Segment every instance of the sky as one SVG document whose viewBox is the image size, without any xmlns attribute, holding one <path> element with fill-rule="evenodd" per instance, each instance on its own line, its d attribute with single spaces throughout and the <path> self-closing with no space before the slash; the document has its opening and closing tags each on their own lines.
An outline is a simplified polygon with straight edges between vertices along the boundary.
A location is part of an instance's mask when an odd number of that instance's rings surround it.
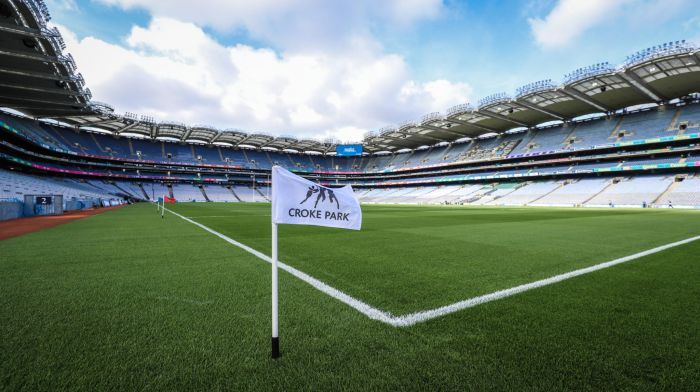
<svg viewBox="0 0 700 392">
<path fill-rule="evenodd" d="M 620 65 L 627 55 L 656 44 L 683 39 L 700 43 L 700 8 L 695 0 L 346 0 L 46 0 L 54 25 L 59 28 L 95 100 L 111 104 L 118 113 L 129 112 L 182 123 L 323 140 L 331 137 L 342 142 L 360 142 L 365 133 L 406 121 L 418 121 L 423 115 L 468 102 L 477 107 L 479 99 L 502 91 L 512 96 L 518 86 L 550 78 L 557 84 L 565 74 L 578 68 L 605 61 Z"/>
</svg>

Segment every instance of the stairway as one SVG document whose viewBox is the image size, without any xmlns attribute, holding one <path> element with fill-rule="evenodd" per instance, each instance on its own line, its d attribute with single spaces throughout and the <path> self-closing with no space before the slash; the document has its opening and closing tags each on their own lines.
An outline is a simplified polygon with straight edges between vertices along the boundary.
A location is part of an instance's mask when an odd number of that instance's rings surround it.
<svg viewBox="0 0 700 392">
<path fill-rule="evenodd" d="M 581 205 L 583 205 L 587 203 L 613 186 L 617 184 L 615 182 L 614 180 L 616 179 L 611 179 L 610 183 L 598 192 L 593 195 L 582 202 Z"/>
<path fill-rule="evenodd" d="M 225 164 L 226 162 L 226 161 L 223 155 L 222 151 L 220 147 L 216 147 L 218 153 L 220 158 L 220 161 Z"/>
<path fill-rule="evenodd" d="M 274 166 L 274 162 L 273 159 L 272 159 L 267 151 L 265 151 L 265 154 L 267 158 L 270 163 L 271 166 Z"/>
<path fill-rule="evenodd" d="M 658 197 L 653 200 L 651 204 L 656 204 L 662 202 L 669 194 L 673 192 L 673 190 L 681 184 L 681 181 L 677 181 L 674 179 L 664 192 L 661 193 Z M 681 176 L 677 176 L 676 179 L 680 177 Z"/>
<path fill-rule="evenodd" d="M 148 194 L 143 187 L 143 185 L 141 183 L 137 183 L 138 187 L 140 188 L 143 193 L 145 197 L 145 200 L 150 200 L 150 196 L 149 198 Z"/>
<path fill-rule="evenodd" d="M 199 187 L 199 188 L 202 194 L 207 202 L 211 202 L 211 201 L 205 191 L 204 187 L 202 186 Z"/>
<path fill-rule="evenodd" d="M 565 149 L 569 144 L 569 140 L 573 137 L 575 133 L 577 128 L 577 124 L 573 125 L 574 126 L 568 125 L 572 127 L 572 129 L 571 130 L 563 140 L 561 144 Z"/>
<path fill-rule="evenodd" d="M 133 195 L 129 192 L 122 188 L 118 185 L 115 183 L 111 183 L 112 186 L 116 188 L 125 195 L 128 196 L 135 197 L 135 195 Z"/>
<path fill-rule="evenodd" d="M 618 134 L 621 127 L 622 121 L 623 123 L 624 116 L 621 116 L 618 120 L 616 124 L 616 125 L 608 138 L 609 139 L 615 139 L 616 142 L 619 141 Z"/>
<path fill-rule="evenodd" d="M 255 188 L 255 190 L 259 195 L 263 197 L 263 199 L 269 202 L 270 202 L 270 200 L 266 195 L 261 192 L 259 188 Z"/>
<path fill-rule="evenodd" d="M 227 187 L 231 192 L 238 202 L 242 202 L 242 201 L 238 195 L 237 195 L 233 189 L 233 187 Z"/>
<path fill-rule="evenodd" d="M 291 154 L 287 154 L 289 153 L 286 154 L 289 160 L 292 164 L 292 168 L 296 168 L 298 167 L 296 162 L 292 159 Z"/>
<path fill-rule="evenodd" d="M 569 183 L 565 181 L 563 182 L 549 192 L 546 193 L 526 203 L 525 205 L 528 205 L 537 201 L 558 190 L 562 188 Z"/>
<path fill-rule="evenodd" d="M 678 133 L 679 135 L 683 133 L 683 131 L 678 130 L 678 120 L 681 114 L 681 109 L 677 108 L 668 127 L 666 131 L 669 132 L 674 132 L 679 131 Z"/>
<path fill-rule="evenodd" d="M 106 152 L 103 147 L 102 147 L 97 139 L 94 134 L 90 133 L 89 134 L 93 141 L 98 148 L 100 152 L 105 153 L 107 153 Z"/>
<path fill-rule="evenodd" d="M 242 152 L 246 161 L 250 167 L 258 167 L 257 162 L 254 164 L 251 162 L 246 153 L 244 149 L 239 150 Z"/>
</svg>

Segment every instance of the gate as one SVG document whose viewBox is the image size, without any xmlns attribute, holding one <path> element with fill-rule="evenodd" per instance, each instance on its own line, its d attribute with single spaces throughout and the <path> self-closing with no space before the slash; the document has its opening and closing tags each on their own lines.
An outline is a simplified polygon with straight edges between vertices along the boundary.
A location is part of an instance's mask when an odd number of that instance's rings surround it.
<svg viewBox="0 0 700 392">
<path fill-rule="evenodd" d="M 46 215 L 58 215 L 63 214 L 63 195 L 25 195 L 24 198 L 25 216 Z"/>
</svg>

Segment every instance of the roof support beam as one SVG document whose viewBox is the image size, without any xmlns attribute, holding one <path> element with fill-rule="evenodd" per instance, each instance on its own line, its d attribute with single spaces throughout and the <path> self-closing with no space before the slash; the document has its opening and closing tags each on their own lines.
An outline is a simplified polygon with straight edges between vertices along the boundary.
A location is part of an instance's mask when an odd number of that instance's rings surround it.
<svg viewBox="0 0 700 392">
<path fill-rule="evenodd" d="M 80 124 L 79 127 L 89 126 L 93 126 L 111 123 L 120 121 L 123 119 L 113 118 L 104 119 L 104 120 L 88 122 Z"/>
<path fill-rule="evenodd" d="M 0 23 L 0 32 L 4 32 L 36 38 L 45 38 L 39 30 L 27 27 L 21 26 L 5 23 Z"/>
<path fill-rule="evenodd" d="M 9 84 L 0 84 L 0 88 L 8 88 L 29 91 L 51 94 L 54 94 L 68 96 L 85 95 L 84 92 L 76 91 L 61 89 L 56 88 L 52 89 L 37 87 L 32 87 L 19 85 Z"/>
<path fill-rule="evenodd" d="M 211 138 L 209 142 L 210 144 L 215 142 L 216 141 L 222 136 L 223 132 L 221 131 L 218 132 L 218 133 Z"/>
<path fill-rule="evenodd" d="M 260 148 L 261 148 L 269 145 L 275 141 L 277 140 L 273 137 L 265 142 L 264 142 L 257 147 Z M 283 150 L 286 147 L 282 147 Z"/>
<path fill-rule="evenodd" d="M 36 106 L 32 105 L 13 105 L 12 108 L 18 110 L 27 112 L 24 114 L 30 114 L 34 117 L 39 118 L 49 118 L 57 121 L 61 121 L 66 122 L 65 119 L 75 115 L 76 109 L 49 109 L 45 106 L 40 105 Z"/>
<path fill-rule="evenodd" d="M 180 140 L 183 142 L 189 137 L 192 131 L 192 130 L 191 126 L 190 128 L 187 128 L 185 132 L 181 138 Z"/>
<path fill-rule="evenodd" d="M 664 100 L 668 100 L 668 98 L 661 95 L 645 82 L 637 75 L 632 71 L 626 71 L 618 74 L 622 77 L 629 83 L 637 90 L 651 99 L 656 102 L 659 102 Z"/>
<path fill-rule="evenodd" d="M 607 113 L 614 111 L 610 108 L 605 106 L 591 98 L 569 87 L 565 87 L 562 89 L 556 91 L 559 91 L 570 97 L 585 103 L 603 112 Z"/>
<path fill-rule="evenodd" d="M 58 63 L 60 62 L 57 57 L 45 55 L 34 52 L 17 52 L 5 50 L 0 50 L 0 55 L 11 57 L 15 57 L 44 62 L 53 63 Z"/>
<path fill-rule="evenodd" d="M 236 146 L 238 146 L 248 140 L 253 135 L 247 134 L 249 135 L 246 135 L 243 139 L 236 143 Z"/>
<path fill-rule="evenodd" d="M 453 118 L 450 118 L 445 120 L 462 125 L 479 129 L 488 133 L 498 133 L 498 131 L 494 129 L 484 126 L 471 123 Z M 465 135 L 464 137 L 470 137 Z"/>
<path fill-rule="evenodd" d="M 137 121 L 120 128 L 121 129 L 118 129 L 114 132 L 118 135 L 121 134 L 123 132 L 127 131 L 132 128 L 140 124 L 138 121 Z"/>
<path fill-rule="evenodd" d="M 444 139 L 442 139 L 431 136 L 424 134 L 419 133 L 416 133 L 412 134 L 408 134 L 410 135 L 409 138 L 413 136 L 417 137 L 421 137 L 439 142 L 444 142 Z"/>
<path fill-rule="evenodd" d="M 439 127 L 437 127 L 427 124 L 423 125 L 421 125 L 421 127 L 431 129 L 437 131 L 444 132 L 461 138 L 463 137 L 467 137 L 466 135 L 447 129 Z M 444 120 L 450 122 L 452 122 L 448 120 Z M 442 140 L 440 141 L 444 141 L 446 140 Z"/>
<path fill-rule="evenodd" d="M 559 120 L 563 121 L 564 117 L 560 114 L 552 112 L 548 110 L 542 108 L 536 105 L 533 105 L 519 101 L 515 101 L 516 104 L 522 107 L 535 111 L 539 112 Z"/>
<path fill-rule="evenodd" d="M 24 102 L 37 103 L 60 106 L 79 107 L 75 110 L 81 110 L 86 108 L 85 104 L 78 102 L 72 102 L 52 101 L 43 99 L 25 98 L 12 97 L 0 95 L 0 103 L 5 102 L 23 102 L 18 105 L 24 104 Z M 9 107 L 17 106 L 13 104 Z"/>
<path fill-rule="evenodd" d="M 515 124 L 519 126 L 526 127 L 530 127 L 529 125 L 499 114 L 492 112 L 488 110 L 485 109 L 476 111 L 480 114 L 496 119 L 498 119 Z"/>
</svg>

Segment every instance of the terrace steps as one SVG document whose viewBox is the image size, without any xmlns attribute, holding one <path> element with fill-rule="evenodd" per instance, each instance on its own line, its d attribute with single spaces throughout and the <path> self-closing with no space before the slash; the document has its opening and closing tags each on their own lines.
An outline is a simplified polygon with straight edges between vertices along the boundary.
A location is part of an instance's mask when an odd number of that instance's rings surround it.
<svg viewBox="0 0 700 392">
<path fill-rule="evenodd" d="M 682 112 L 680 108 L 677 108 L 666 131 L 668 132 L 672 132 L 679 131 L 678 133 L 679 135 L 683 133 L 683 130 L 679 130 L 678 127 L 678 119 L 680 118 L 681 112 Z"/>
<path fill-rule="evenodd" d="M 89 133 L 89 134 L 91 138 L 94 142 L 96 146 L 97 146 L 99 151 L 103 153 L 107 153 L 107 151 L 102 147 L 97 139 L 93 133 Z"/>
<path fill-rule="evenodd" d="M 607 139 L 615 139 L 616 142 L 619 141 L 618 133 L 619 133 L 623 121 L 625 116 L 620 116 L 617 121 L 617 122 L 610 135 Z"/>
<path fill-rule="evenodd" d="M 441 158 L 442 162 L 443 161 L 447 159 L 444 157 L 448 157 L 449 151 L 453 148 L 454 144 L 455 143 L 449 143 L 447 147 L 440 158 Z"/>
<path fill-rule="evenodd" d="M 265 155 L 270 163 L 271 167 L 272 166 L 276 163 L 275 162 L 270 156 L 268 151 L 264 151 L 265 153 Z"/>
<path fill-rule="evenodd" d="M 259 188 L 255 187 L 257 188 L 254 188 L 257 193 L 265 200 L 269 202 L 271 200 L 265 194 L 261 192 Z"/>
<path fill-rule="evenodd" d="M 289 154 L 285 154 L 290 162 L 291 162 L 293 168 L 294 167 L 298 167 L 299 165 L 293 160 L 291 155 Z"/>
<path fill-rule="evenodd" d="M 583 205 L 587 203 L 595 198 L 610 188 L 617 184 L 614 180 L 616 179 L 611 179 L 610 183 L 601 189 L 601 190 L 585 200 L 581 203 Z"/>
<path fill-rule="evenodd" d="M 561 144 L 565 147 L 569 145 L 569 141 L 573 136 L 575 133 L 577 128 L 577 124 L 573 126 L 570 132 L 566 135 Z"/>
<path fill-rule="evenodd" d="M 206 193 L 204 188 L 205 187 L 201 186 L 199 188 L 202 194 L 207 202 L 211 202 L 213 200 L 210 200 L 210 199 Z"/>
<path fill-rule="evenodd" d="M 528 205 L 537 201 L 544 198 L 545 197 L 558 190 L 569 184 L 569 182 L 568 181 L 564 181 L 550 191 L 545 193 L 538 197 L 525 204 Z"/>
<path fill-rule="evenodd" d="M 655 204 L 663 200 L 678 187 L 681 183 L 681 181 L 679 181 L 673 180 L 669 185 L 658 197 L 653 200 L 651 204 Z M 677 176 L 676 179 L 677 179 L 682 176 Z"/>
<path fill-rule="evenodd" d="M 121 187 L 116 183 L 112 182 L 111 185 L 116 188 L 123 193 L 123 194 L 132 196 L 136 196 Z"/>
<path fill-rule="evenodd" d="M 62 132 L 58 132 L 54 129 L 53 128 L 50 130 L 54 131 L 50 134 L 54 135 L 58 135 L 59 139 L 63 142 L 68 146 L 73 146 L 74 144 L 69 141 L 63 134 Z"/>
<path fill-rule="evenodd" d="M 139 188 L 143 193 L 144 197 L 145 195 L 145 200 L 150 200 L 150 196 L 149 198 L 148 194 L 143 187 L 144 186 L 140 183 L 137 184 Z"/>
<path fill-rule="evenodd" d="M 227 189 L 229 189 L 238 202 L 242 202 L 241 198 L 237 195 L 233 188 L 234 187 L 227 187 Z"/>
</svg>

